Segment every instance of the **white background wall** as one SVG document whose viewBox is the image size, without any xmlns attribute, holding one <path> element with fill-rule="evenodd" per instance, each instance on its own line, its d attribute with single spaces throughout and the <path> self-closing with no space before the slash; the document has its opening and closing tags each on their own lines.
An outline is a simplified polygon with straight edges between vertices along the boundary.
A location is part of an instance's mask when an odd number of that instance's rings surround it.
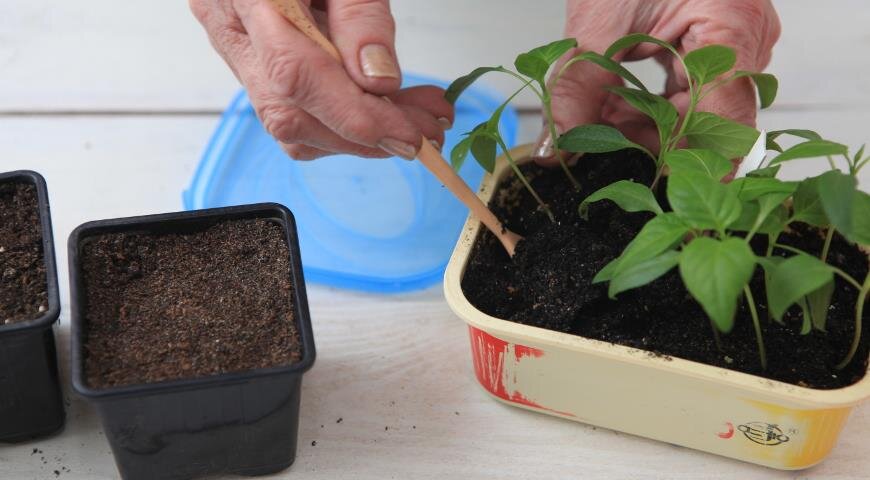
<svg viewBox="0 0 870 480">
<path fill-rule="evenodd" d="M 0 10 L 0 110 L 76 110 L 113 109 L 176 110 L 221 108 L 237 84 L 212 50 L 183 0 L 124 1 L 102 0 L 4 0 Z M 398 25 L 398 49 L 404 69 L 451 79 L 479 65 L 498 63 L 511 64 L 516 53 L 562 36 L 563 1 L 559 0 L 528 1 L 512 0 L 394 0 L 392 4 Z M 784 28 L 770 71 L 782 77 L 780 108 L 814 107 L 860 109 L 870 105 L 870 94 L 865 87 L 870 78 L 870 6 L 863 0 L 816 1 L 812 0 L 775 0 Z M 492 82 L 500 91 L 508 93 L 501 83 Z"/>
<path fill-rule="evenodd" d="M 224 107 L 238 84 L 212 49 L 183 0 L 128 1 L 100 0 L 4 0 L 0 12 L 0 116 L 13 116 L 23 113 L 87 113 L 214 114 Z M 870 105 L 870 29 L 870 9 L 865 1 L 777 0 L 775 4 L 783 22 L 783 33 L 769 70 L 782 79 L 777 105 L 760 116 L 759 127 L 770 129 L 799 126 L 819 130 L 823 135 L 855 146 L 870 139 L 866 110 Z M 511 64 L 516 53 L 562 36 L 564 9 L 562 0 L 528 1 L 482 0 L 396 0 L 391 3 L 398 23 L 398 48 L 402 66 L 407 70 L 450 80 L 482 64 Z M 495 75 L 487 78 L 485 84 L 504 95 L 514 86 L 511 79 Z M 796 178 L 814 172 L 811 162 L 790 165 L 786 173 Z M 527 118 L 520 139 L 527 141 L 536 137 L 537 120 Z M 652 63 L 639 65 L 641 76 L 652 80 L 662 75 Z M 533 98 L 523 97 L 517 105 L 523 109 L 534 108 Z"/>
</svg>

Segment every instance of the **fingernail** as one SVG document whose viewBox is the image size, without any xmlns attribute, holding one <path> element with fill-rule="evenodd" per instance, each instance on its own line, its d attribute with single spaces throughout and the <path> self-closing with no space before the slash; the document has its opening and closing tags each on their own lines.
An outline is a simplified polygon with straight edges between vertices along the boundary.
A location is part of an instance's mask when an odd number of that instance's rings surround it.
<svg viewBox="0 0 870 480">
<path fill-rule="evenodd" d="M 416 156 L 416 148 L 412 145 L 399 140 L 387 137 L 382 139 L 378 144 L 378 147 L 387 152 L 393 155 L 401 157 L 408 160 L 413 160 Z"/>
<path fill-rule="evenodd" d="M 554 157 L 554 150 L 552 138 L 548 131 L 545 128 L 539 136 L 533 151 L 533 157 L 544 159 Z"/>
<path fill-rule="evenodd" d="M 440 152 L 442 149 L 441 144 L 436 140 L 429 140 L 430 144 L 437 150 Z"/>
<path fill-rule="evenodd" d="M 452 124 L 448 118 L 444 117 L 439 117 L 437 120 L 444 130 L 448 130 L 452 128 Z"/>
<path fill-rule="evenodd" d="M 390 52 L 385 46 L 378 44 L 370 44 L 362 47 L 360 51 L 360 61 L 362 70 L 365 76 L 370 77 L 375 77 L 400 78 L 400 73 L 397 65 Z"/>
</svg>

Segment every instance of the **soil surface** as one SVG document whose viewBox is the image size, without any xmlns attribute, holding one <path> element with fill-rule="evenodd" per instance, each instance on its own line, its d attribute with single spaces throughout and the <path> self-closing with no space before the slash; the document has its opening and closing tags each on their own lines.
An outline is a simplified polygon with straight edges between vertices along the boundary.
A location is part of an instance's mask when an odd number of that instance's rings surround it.
<svg viewBox="0 0 870 480">
<path fill-rule="evenodd" d="M 293 364 L 301 358 L 302 348 L 294 317 L 289 251 L 281 225 L 267 219 L 225 221 L 195 233 L 167 234 L 112 233 L 85 239 L 81 255 L 85 302 L 85 368 L 88 385 L 95 388 L 157 382 Z"/>
<path fill-rule="evenodd" d="M 649 185 L 654 174 L 650 162 L 638 152 L 626 151 L 614 154 L 585 156 L 571 169 L 582 185 L 582 192 L 576 192 L 560 169 L 543 169 L 529 164 L 522 169 L 556 216 L 556 223 L 551 223 L 517 179 L 510 175 L 493 198 L 490 206 L 508 228 L 524 236 L 512 261 L 488 230 L 479 237 L 462 282 L 463 291 L 472 304 L 489 315 L 521 323 L 643 349 L 657 355 L 674 356 L 812 388 L 832 389 L 850 385 L 865 376 L 870 346 L 870 335 L 864 334 L 857 354 L 849 366 L 840 372 L 833 367 L 846 355 L 853 337 L 856 290 L 837 277 L 836 289 L 829 313 L 827 331 L 799 335 L 803 313 L 795 306 L 784 318 L 784 326 L 768 320 L 761 269 L 757 270 L 751 285 L 759 309 L 769 368 L 762 370 L 751 318 L 745 300 L 740 302 L 734 329 L 722 338 L 722 350 L 718 349 L 707 316 L 686 290 L 676 269 L 649 285 L 620 294 L 615 301 L 608 298 L 606 283 L 593 285 L 590 280 L 610 261 L 618 256 L 652 214 L 624 212 L 612 202 L 604 201 L 590 205 L 588 222 L 579 217 L 577 207 L 586 195 L 619 179 L 631 179 Z M 832 245 L 829 262 L 862 281 L 868 270 L 868 257 L 837 234 Z M 823 240 L 820 232 L 800 223 L 780 238 L 780 242 L 815 254 L 821 251 Z M 764 236 L 757 236 L 752 247 L 762 255 L 767 244 Z M 863 323 L 870 326 L 870 308 L 865 308 Z"/>
<path fill-rule="evenodd" d="M 36 186 L 21 182 L 0 183 L 0 326 L 39 318 L 48 308 L 47 284 Z"/>
</svg>

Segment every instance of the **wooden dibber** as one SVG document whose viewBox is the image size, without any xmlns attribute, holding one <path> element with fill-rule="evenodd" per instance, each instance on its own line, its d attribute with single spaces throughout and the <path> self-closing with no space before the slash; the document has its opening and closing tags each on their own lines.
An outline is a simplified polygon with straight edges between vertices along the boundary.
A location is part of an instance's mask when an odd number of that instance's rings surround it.
<svg viewBox="0 0 870 480">
<path fill-rule="evenodd" d="M 420 149 L 417 154 L 418 160 L 447 187 L 449 191 L 463 203 L 500 241 L 509 255 L 513 257 L 517 244 L 523 237 L 505 228 L 497 218 L 449 165 L 434 146 L 424 137 Z M 270 0 L 277 10 L 298 29 L 327 52 L 338 61 L 342 62 L 339 52 L 335 47 L 312 22 L 297 0 Z"/>
</svg>

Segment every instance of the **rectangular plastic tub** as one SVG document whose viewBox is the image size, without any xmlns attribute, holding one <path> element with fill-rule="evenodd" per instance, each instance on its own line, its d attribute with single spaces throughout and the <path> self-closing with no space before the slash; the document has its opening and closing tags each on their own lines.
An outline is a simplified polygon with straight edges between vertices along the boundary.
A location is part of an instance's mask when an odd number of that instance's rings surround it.
<svg viewBox="0 0 870 480">
<path fill-rule="evenodd" d="M 45 179 L 37 173 L 30 171 L 17 171 L 0 174 L 0 183 L 15 182 L 29 183 L 36 187 L 47 285 L 48 309 L 39 317 L 32 320 L 6 325 L 0 324 L 0 442 L 10 442 L 23 441 L 54 433 L 63 428 L 65 416 L 62 395 L 59 383 L 54 328 L 60 313 L 60 304 L 49 201 Z"/>
<path fill-rule="evenodd" d="M 462 292 L 461 281 L 472 250 L 482 226 L 476 218 L 468 217 L 445 274 L 445 295 L 452 310 L 468 324 L 474 370 L 479 383 L 498 400 L 519 407 L 780 469 L 804 469 L 820 462 L 831 452 L 853 407 L 870 397 L 870 374 L 855 385 L 836 390 L 815 390 L 676 358 L 654 356 L 645 351 L 507 321 L 484 314 L 471 305 Z M 501 159 L 495 173 L 484 178 L 478 196 L 488 203 L 503 176 L 509 172 Z M 513 153 L 515 159 L 527 159 L 530 150 L 527 146 L 516 149 Z"/>
<path fill-rule="evenodd" d="M 93 404 L 98 413 L 121 475 L 126 480 L 188 479 L 224 473 L 252 476 L 277 472 L 290 466 L 295 460 L 302 377 L 315 360 L 315 349 L 293 215 L 285 207 L 275 204 L 252 205 L 91 222 L 78 227 L 69 238 L 69 253 L 72 314 L 72 380 L 74 389 Z M 111 232 L 132 231 L 149 233 L 192 232 L 226 220 L 252 218 L 269 218 L 283 227 L 290 253 L 294 311 L 303 350 L 302 360 L 287 366 L 147 384 L 95 389 L 86 384 L 84 369 L 85 306 L 80 259 L 80 246 L 88 237 Z"/>
</svg>

